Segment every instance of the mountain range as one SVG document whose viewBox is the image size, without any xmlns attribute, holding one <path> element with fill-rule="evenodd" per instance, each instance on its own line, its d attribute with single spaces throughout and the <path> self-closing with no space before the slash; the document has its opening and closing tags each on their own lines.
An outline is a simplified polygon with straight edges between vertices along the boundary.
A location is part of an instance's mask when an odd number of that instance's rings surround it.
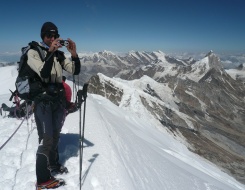
<svg viewBox="0 0 245 190">
<path fill-rule="evenodd" d="M 99 74 L 99 78 L 123 89 L 123 97 L 120 107 L 100 95 L 88 93 L 87 101 L 83 103 L 81 110 L 67 115 L 61 132 L 59 146 L 59 163 L 67 167 L 69 172 L 65 174 L 55 175 L 55 177 L 64 179 L 67 185 L 57 188 L 61 190 L 75 190 L 79 189 L 94 190 L 172 190 L 244 190 L 245 186 L 210 162 L 198 155 L 188 150 L 186 142 L 180 132 L 171 130 L 165 127 L 148 112 L 141 103 L 140 97 L 145 97 L 147 102 L 156 101 L 150 94 L 156 94 L 165 98 L 164 101 L 168 101 L 172 109 L 177 107 L 169 94 L 167 85 L 162 88 L 161 84 L 146 76 L 138 80 L 128 81 L 117 78 L 116 80 Z M 38 147 L 38 134 L 33 113 L 28 120 L 24 119 L 8 117 L 8 111 L 3 111 L 0 117 L 0 185 L 2 190 L 19 189 L 34 190 L 36 181 L 35 157 Z M 0 97 L 1 103 L 5 103 L 9 106 L 16 106 L 9 99 L 11 94 L 9 89 L 13 89 L 18 72 L 16 66 L 0 67 Z M 81 126 L 85 126 L 83 131 L 84 137 L 82 160 L 79 152 L 81 148 Z M 150 84 L 145 86 L 149 95 L 143 92 L 144 83 Z M 67 84 L 72 86 L 72 81 L 67 80 Z M 117 95 L 112 90 L 108 95 Z M 179 116 L 182 113 L 175 111 Z M 77 86 L 80 90 L 83 86 Z M 151 90 L 154 86 L 155 92 Z M 186 120 L 184 114 L 182 118 Z M 161 102 L 156 100 L 157 104 Z"/>
<path fill-rule="evenodd" d="M 245 177 L 244 173 L 245 169 L 245 105 L 244 101 L 245 93 L 245 87 L 242 81 L 242 74 L 237 78 L 232 77 L 227 70 L 224 69 L 219 57 L 212 51 L 208 52 L 201 60 L 187 59 L 178 59 L 167 55 L 160 51 L 151 53 L 139 52 L 132 52 L 123 57 L 114 54 L 110 52 L 102 52 L 81 58 L 83 76 L 81 79 L 85 81 L 89 78 L 89 93 L 102 95 L 115 104 L 126 109 L 142 110 L 151 115 L 152 120 L 157 120 L 159 124 L 158 128 L 166 128 L 175 136 L 180 136 L 189 149 L 217 165 L 224 171 L 236 178 L 240 182 L 245 183 Z M 244 71 L 242 66 L 236 70 Z M 130 107 L 134 104 L 134 108 Z"/>
<path fill-rule="evenodd" d="M 118 55 L 108 51 L 104 51 L 99 53 L 87 54 L 79 54 L 81 65 L 81 74 L 75 80 L 79 83 L 89 82 L 89 93 L 104 96 L 116 105 L 125 109 L 133 110 L 140 117 L 144 117 L 143 111 L 150 116 L 152 123 L 159 123 L 156 126 L 159 130 L 166 129 L 176 138 L 183 142 L 189 149 L 220 167 L 224 171 L 245 185 L 245 102 L 245 73 L 244 64 L 241 64 L 235 68 L 231 69 L 225 69 L 222 61 L 214 52 L 210 51 L 200 59 L 196 60 L 192 58 L 183 59 L 168 55 L 160 51 L 150 53 L 133 51 L 125 55 Z M 68 79 L 73 80 L 71 75 L 67 75 Z"/>
</svg>

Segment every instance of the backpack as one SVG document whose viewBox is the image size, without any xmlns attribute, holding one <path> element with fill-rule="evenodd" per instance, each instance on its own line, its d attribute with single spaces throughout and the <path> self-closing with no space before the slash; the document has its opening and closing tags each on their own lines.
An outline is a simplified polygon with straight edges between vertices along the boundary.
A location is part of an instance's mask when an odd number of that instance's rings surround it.
<svg viewBox="0 0 245 190">
<path fill-rule="evenodd" d="M 15 83 L 16 89 L 12 94 L 10 101 L 11 101 L 14 95 L 18 95 L 21 99 L 26 100 L 34 100 L 34 97 L 43 92 L 44 92 L 43 85 L 41 79 L 37 73 L 31 69 L 29 65 L 27 63 L 28 58 L 27 54 L 30 49 L 33 49 L 37 51 L 42 61 L 46 60 L 45 59 L 45 55 L 43 51 L 44 48 L 40 46 L 37 42 L 32 41 L 27 45 L 29 46 L 24 47 L 21 49 L 22 53 L 20 60 L 18 63 L 19 66 L 18 71 L 18 75 Z"/>
</svg>

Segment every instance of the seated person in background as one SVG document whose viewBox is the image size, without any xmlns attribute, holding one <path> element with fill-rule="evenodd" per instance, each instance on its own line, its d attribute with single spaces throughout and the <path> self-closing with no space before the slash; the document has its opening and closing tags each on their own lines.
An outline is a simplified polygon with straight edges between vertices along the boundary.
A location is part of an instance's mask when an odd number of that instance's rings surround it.
<svg viewBox="0 0 245 190">
<path fill-rule="evenodd" d="M 9 112 L 8 117 L 13 118 L 20 118 L 25 117 L 29 118 L 30 116 L 33 112 L 34 105 L 33 102 L 29 101 L 27 102 L 25 101 L 23 102 L 19 105 L 17 107 L 17 105 L 10 107 L 8 106 L 4 103 L 2 103 L 1 110 Z M 2 113 L 1 114 L 2 116 Z"/>
</svg>

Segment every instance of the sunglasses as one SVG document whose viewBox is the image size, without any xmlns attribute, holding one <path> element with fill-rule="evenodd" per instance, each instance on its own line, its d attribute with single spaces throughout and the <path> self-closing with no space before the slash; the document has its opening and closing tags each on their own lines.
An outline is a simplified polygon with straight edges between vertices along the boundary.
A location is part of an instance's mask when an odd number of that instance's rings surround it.
<svg viewBox="0 0 245 190">
<path fill-rule="evenodd" d="M 58 39 L 60 35 L 59 34 L 51 33 L 47 33 L 44 35 L 48 38 L 50 38 L 54 37 L 56 39 L 57 37 Z"/>
</svg>

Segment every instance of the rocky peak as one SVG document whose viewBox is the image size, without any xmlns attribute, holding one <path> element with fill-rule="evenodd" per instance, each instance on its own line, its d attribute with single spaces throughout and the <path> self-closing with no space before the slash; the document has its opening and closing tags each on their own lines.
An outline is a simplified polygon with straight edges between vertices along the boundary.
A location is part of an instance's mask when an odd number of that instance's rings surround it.
<svg viewBox="0 0 245 190">
<path fill-rule="evenodd" d="M 237 68 L 239 70 L 245 70 L 245 62 L 244 64 L 240 64 Z"/>
<path fill-rule="evenodd" d="M 162 71 L 156 69 L 155 64 L 150 67 L 144 67 L 145 70 L 141 69 L 130 75 L 138 78 L 136 80 L 128 81 L 120 79 L 106 77 L 101 74 L 92 77 L 89 82 L 90 83 L 89 92 L 102 95 L 121 107 L 133 106 L 137 105 L 136 112 L 144 111 L 146 113 L 151 115 L 154 120 L 158 121 L 158 125 L 163 127 L 170 131 L 176 135 L 180 133 L 184 136 L 189 145 L 189 149 L 203 157 L 213 162 L 241 182 L 245 183 L 245 178 L 244 174 L 245 166 L 245 141 L 244 143 L 245 130 L 244 126 L 245 120 L 245 105 L 244 100 L 245 94 L 245 90 L 244 86 L 226 75 L 221 75 L 215 67 L 210 68 L 200 75 L 201 70 L 190 68 L 192 66 L 178 66 L 183 69 L 173 69 L 177 67 L 171 67 L 167 72 L 169 76 L 164 78 L 164 83 L 158 82 L 152 79 L 160 73 L 165 72 L 164 67 Z M 193 65 L 197 66 L 213 64 L 219 64 L 219 59 L 212 53 Z M 191 76 L 195 76 L 196 80 L 189 80 Z M 144 74 L 151 75 L 152 78 L 143 76 Z M 171 71 L 176 73 L 171 77 Z"/>
<path fill-rule="evenodd" d="M 211 50 L 204 56 L 207 57 L 213 54 L 213 51 Z"/>
</svg>

